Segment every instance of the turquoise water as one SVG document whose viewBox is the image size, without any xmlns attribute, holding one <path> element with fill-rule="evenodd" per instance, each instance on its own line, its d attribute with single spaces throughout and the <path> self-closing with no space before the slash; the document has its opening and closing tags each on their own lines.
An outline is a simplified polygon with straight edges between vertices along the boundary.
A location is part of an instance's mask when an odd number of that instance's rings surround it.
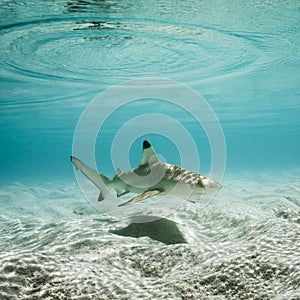
<svg viewBox="0 0 300 300">
<path fill-rule="evenodd" d="M 0 299 L 288 299 L 300 299 L 299 237 L 300 147 L 300 58 L 300 6 L 298 1 L 120 1 L 3 1 L 0 6 L 0 134 L 1 141 L 0 196 L 1 205 L 0 218 Z M 128 220 L 119 220 L 92 207 L 78 182 L 68 156 L 86 153 L 88 158 L 95 152 L 95 163 L 100 171 L 111 177 L 119 166 L 123 171 L 138 164 L 141 156 L 141 141 L 149 139 L 163 160 L 188 167 L 221 182 L 223 187 L 205 208 L 191 204 L 184 205 L 168 216 L 168 222 L 146 228 L 142 225 L 127 228 Z M 147 95 L 143 87 L 139 89 L 139 99 L 122 106 L 122 102 L 138 85 L 136 80 L 151 82 L 155 78 L 159 83 L 153 90 L 157 97 Z M 88 117 L 79 143 L 74 145 L 80 125 L 92 103 L 98 104 Z M 169 99 L 176 94 L 182 103 L 196 103 L 184 110 Z M 94 127 L 104 122 L 91 145 L 88 137 Z M 206 131 L 211 124 L 220 126 L 221 131 Z M 186 96 L 192 91 L 199 96 L 195 101 Z M 89 197 L 97 197 L 95 190 L 88 186 Z M 204 108 L 203 99 L 209 105 L 210 119 Z M 165 79 L 172 83 L 168 89 L 162 88 Z M 109 92 L 120 91 L 114 99 Z M 148 232 L 162 230 L 158 236 Z M 199 124 L 195 115 L 204 119 Z M 112 109 L 112 114 L 104 117 Z"/>
</svg>

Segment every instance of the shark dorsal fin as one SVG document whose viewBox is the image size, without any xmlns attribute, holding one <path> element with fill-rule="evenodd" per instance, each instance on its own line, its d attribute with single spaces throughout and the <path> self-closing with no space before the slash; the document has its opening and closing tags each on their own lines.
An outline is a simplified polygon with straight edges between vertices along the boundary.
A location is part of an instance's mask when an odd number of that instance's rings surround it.
<svg viewBox="0 0 300 300">
<path fill-rule="evenodd" d="M 153 148 L 149 142 L 145 140 L 143 143 L 143 148 L 142 159 L 140 165 L 149 164 L 151 161 L 151 163 L 155 163 L 159 161 Z"/>
</svg>

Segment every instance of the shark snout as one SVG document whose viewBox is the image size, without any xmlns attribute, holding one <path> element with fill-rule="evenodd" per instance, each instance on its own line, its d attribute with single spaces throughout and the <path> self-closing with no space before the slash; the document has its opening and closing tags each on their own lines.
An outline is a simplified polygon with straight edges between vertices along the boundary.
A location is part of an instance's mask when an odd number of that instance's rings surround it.
<svg viewBox="0 0 300 300">
<path fill-rule="evenodd" d="M 206 178 L 201 182 L 203 182 L 204 188 L 207 190 L 219 190 L 221 188 L 221 184 L 220 184 L 217 182 L 211 179 L 207 178 Z"/>
</svg>

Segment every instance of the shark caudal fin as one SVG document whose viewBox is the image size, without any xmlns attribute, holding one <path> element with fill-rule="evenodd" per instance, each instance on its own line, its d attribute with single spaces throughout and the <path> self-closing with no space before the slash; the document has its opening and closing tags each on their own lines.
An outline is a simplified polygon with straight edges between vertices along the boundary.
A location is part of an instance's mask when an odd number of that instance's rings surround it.
<svg viewBox="0 0 300 300">
<path fill-rule="evenodd" d="M 105 198 L 109 193 L 109 191 L 108 184 L 111 180 L 104 175 L 99 173 L 95 170 L 89 167 L 82 162 L 80 160 L 73 156 L 71 156 L 71 161 L 77 170 L 78 169 L 93 183 L 99 188 L 100 192 L 98 199 L 98 201 L 101 201 L 105 199 Z"/>
<path fill-rule="evenodd" d="M 148 164 L 151 163 L 155 163 L 159 161 L 158 157 L 157 157 L 155 152 L 153 148 L 149 142 L 145 140 L 143 143 L 143 147 L 142 158 L 140 165 Z"/>
</svg>

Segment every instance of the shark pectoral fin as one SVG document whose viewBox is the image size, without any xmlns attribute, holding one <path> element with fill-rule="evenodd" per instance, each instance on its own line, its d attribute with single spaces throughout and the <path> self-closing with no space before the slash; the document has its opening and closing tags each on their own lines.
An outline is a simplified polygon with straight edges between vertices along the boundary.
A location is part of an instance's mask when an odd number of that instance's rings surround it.
<svg viewBox="0 0 300 300">
<path fill-rule="evenodd" d="M 137 196 L 126 202 L 119 205 L 119 207 L 121 206 L 125 206 L 131 204 L 136 203 L 151 197 L 159 194 L 164 191 L 162 190 L 149 190 Z"/>
</svg>

